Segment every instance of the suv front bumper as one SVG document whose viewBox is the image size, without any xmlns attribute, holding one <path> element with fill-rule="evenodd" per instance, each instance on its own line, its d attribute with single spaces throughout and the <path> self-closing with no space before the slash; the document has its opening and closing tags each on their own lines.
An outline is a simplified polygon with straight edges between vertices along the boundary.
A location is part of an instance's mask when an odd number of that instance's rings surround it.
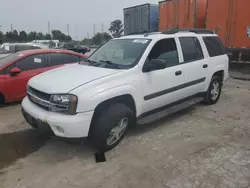
<svg viewBox="0 0 250 188">
<path fill-rule="evenodd" d="M 76 138 L 87 137 L 88 135 L 91 122 L 94 111 L 83 113 L 78 113 L 75 115 L 67 115 L 54 112 L 50 112 L 43 109 L 39 107 L 28 99 L 28 97 L 25 97 L 22 102 L 22 108 L 23 114 L 25 118 L 29 124 L 33 123 L 33 126 L 39 128 L 43 128 L 47 130 L 50 128 L 56 136 L 70 138 Z"/>
</svg>

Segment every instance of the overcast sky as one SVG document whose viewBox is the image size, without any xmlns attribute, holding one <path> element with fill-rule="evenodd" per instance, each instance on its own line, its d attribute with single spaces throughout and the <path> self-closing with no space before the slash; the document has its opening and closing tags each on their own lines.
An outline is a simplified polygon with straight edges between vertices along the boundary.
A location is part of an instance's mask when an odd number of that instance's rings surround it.
<svg viewBox="0 0 250 188">
<path fill-rule="evenodd" d="M 50 22 L 51 29 L 59 29 L 66 33 L 67 33 L 67 23 L 70 27 L 70 35 L 76 39 L 81 39 L 89 35 L 89 37 L 93 36 L 94 24 L 96 25 L 96 32 L 101 31 L 103 23 L 104 27 L 104 32 L 108 30 L 110 22 L 115 19 L 119 19 L 123 20 L 123 8 L 146 3 L 158 4 L 158 0 L 0 0 L 0 30 L 5 32 L 11 29 L 11 23 L 13 29 L 30 31 L 44 32 L 48 32 L 48 22 Z"/>
</svg>

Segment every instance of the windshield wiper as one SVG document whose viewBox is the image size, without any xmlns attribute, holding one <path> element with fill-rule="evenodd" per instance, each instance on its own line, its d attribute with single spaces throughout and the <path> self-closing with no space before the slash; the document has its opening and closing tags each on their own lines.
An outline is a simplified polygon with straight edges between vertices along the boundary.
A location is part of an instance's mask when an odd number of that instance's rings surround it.
<svg viewBox="0 0 250 188">
<path fill-rule="evenodd" d="M 98 65 L 98 62 L 88 59 L 82 62 L 79 63 L 81 64 L 85 64 L 83 63 L 89 62 L 91 66 L 92 64 L 94 67 L 97 63 Z"/>
<path fill-rule="evenodd" d="M 102 62 L 112 66 L 118 69 L 120 68 L 120 65 L 119 65 L 108 60 L 100 60 L 100 62 Z"/>
</svg>

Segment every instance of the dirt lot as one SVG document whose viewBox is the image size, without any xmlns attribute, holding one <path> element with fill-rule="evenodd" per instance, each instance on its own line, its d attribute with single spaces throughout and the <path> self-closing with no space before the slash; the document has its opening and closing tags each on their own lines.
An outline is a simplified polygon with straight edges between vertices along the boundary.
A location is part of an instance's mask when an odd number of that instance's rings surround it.
<svg viewBox="0 0 250 188">
<path fill-rule="evenodd" d="M 222 97 L 218 104 L 211 106 L 198 105 L 191 109 L 145 127 L 140 127 L 130 133 L 116 149 L 106 153 L 106 163 L 96 163 L 93 150 L 84 142 L 80 143 L 69 143 L 63 140 L 56 138 L 44 140 L 26 124 L 20 113 L 20 104 L 15 104 L 0 109 L 0 188 L 58 188 L 87 187 L 92 188 L 97 187 L 101 188 L 108 187 L 141 187 L 145 188 L 150 187 L 158 188 L 163 187 L 242 187 L 250 187 L 250 82 L 230 79 L 225 86 Z"/>
</svg>

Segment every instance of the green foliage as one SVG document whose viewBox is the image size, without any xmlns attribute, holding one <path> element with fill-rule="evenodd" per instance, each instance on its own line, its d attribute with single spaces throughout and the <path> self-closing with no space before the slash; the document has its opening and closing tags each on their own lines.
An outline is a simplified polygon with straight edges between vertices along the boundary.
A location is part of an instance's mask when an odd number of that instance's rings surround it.
<svg viewBox="0 0 250 188">
<path fill-rule="evenodd" d="M 116 38 L 120 37 L 124 30 L 123 28 L 123 24 L 121 20 L 113 20 L 115 21 L 111 22 L 109 30 L 112 34 L 113 37 Z"/>
<path fill-rule="evenodd" d="M 20 31 L 19 34 L 17 30 L 12 30 L 14 31 L 9 31 L 4 34 L 4 33 L 0 31 L 0 43 L 7 42 L 29 42 L 35 40 L 51 40 L 51 39 L 63 41 L 71 41 L 72 39 L 71 37 L 66 35 L 59 30 L 53 30 L 52 32 L 52 36 L 49 34 L 43 34 L 42 32 L 38 32 L 32 31 L 28 33 L 25 32 L 27 31 Z"/>
<path fill-rule="evenodd" d="M 19 40 L 23 42 L 27 41 L 28 40 L 28 36 L 26 32 L 24 31 L 20 31 L 19 34 Z"/>
<path fill-rule="evenodd" d="M 90 39 L 86 38 L 82 40 L 82 44 L 87 45 L 100 45 L 106 42 L 112 38 L 107 32 L 102 32 L 104 33 L 98 33 Z"/>
<path fill-rule="evenodd" d="M 53 30 L 52 33 L 52 38 L 55 40 L 66 41 L 70 41 L 73 39 L 71 37 L 66 35 L 59 30 Z"/>
<path fill-rule="evenodd" d="M 4 39 L 4 35 L 2 31 L 0 31 L 0 43 L 2 43 Z"/>
</svg>

